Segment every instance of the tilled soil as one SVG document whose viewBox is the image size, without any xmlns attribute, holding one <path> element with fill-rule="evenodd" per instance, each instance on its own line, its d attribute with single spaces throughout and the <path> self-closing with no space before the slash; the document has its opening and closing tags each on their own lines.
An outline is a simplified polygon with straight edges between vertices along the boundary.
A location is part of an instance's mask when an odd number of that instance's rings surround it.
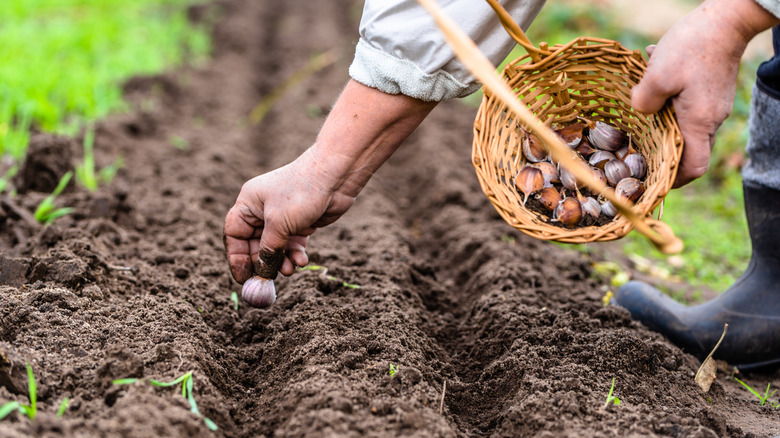
<svg viewBox="0 0 780 438">
<path fill-rule="evenodd" d="M 278 282 L 279 300 L 268 311 L 233 305 L 230 292 L 241 290 L 228 273 L 221 241 L 222 220 L 245 180 L 289 162 L 310 145 L 347 76 L 361 5 L 348 0 L 314 2 L 225 0 L 192 11 L 194 19 L 205 15 L 203 8 L 214 8 L 221 17 L 215 28 L 215 54 L 208 66 L 128 81 L 124 91 L 135 109 L 97 124 L 98 165 L 105 166 L 120 154 L 126 164 L 114 181 L 94 194 L 74 186 L 58 201 L 76 211 L 43 228 L 29 216 L 61 174 L 80 158 L 79 140 L 35 134 L 28 167 L 15 182 L 19 195 L 0 199 L 0 401 L 28 402 L 24 363 L 31 363 L 38 380 L 38 415 L 33 423 L 16 414 L 0 422 L 0 436 L 450 436 L 769 436 L 780 433 L 780 412 L 760 403 L 722 372 L 707 395 L 692 380 L 699 361 L 632 320 L 624 309 L 601 304 L 606 285 L 592 275 L 592 256 L 524 236 L 503 223 L 480 190 L 470 162 L 471 127 L 475 109 L 454 101 L 441 104 L 365 189 L 354 208 L 337 223 L 314 234 L 310 246 L 310 260 L 328 271 L 302 271 Z M 290 90 L 259 125 L 248 124 L 247 116 L 256 103 L 315 54 L 335 47 L 342 53 L 339 61 Z M 120 378 L 171 380 L 192 370 L 195 396 L 200 412 L 220 427 L 211 433 L 176 388 L 155 388 L 142 380 L 125 386 L 111 383 Z M 772 374 L 744 377 L 758 389 L 779 380 Z M 613 378 L 620 406 L 603 406 Z M 64 396 L 71 400 L 62 418 L 54 415 Z"/>
</svg>

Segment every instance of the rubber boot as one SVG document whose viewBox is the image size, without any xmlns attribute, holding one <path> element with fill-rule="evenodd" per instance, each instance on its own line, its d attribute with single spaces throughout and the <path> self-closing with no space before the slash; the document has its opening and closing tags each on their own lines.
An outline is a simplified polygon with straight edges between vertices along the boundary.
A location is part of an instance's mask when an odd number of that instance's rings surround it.
<svg viewBox="0 0 780 438">
<path fill-rule="evenodd" d="M 748 183 L 743 183 L 745 206 L 752 247 L 752 256 L 746 271 L 725 293 L 706 303 L 692 306 L 682 305 L 658 290 L 642 282 L 630 282 L 619 289 L 613 299 L 613 303 L 628 309 L 633 319 L 641 322 L 649 328 L 662 334 L 685 351 L 695 355 L 702 359 L 712 350 L 723 332 L 724 323 L 728 323 L 728 332 L 714 356 L 744 369 L 780 365 L 780 191 Z"/>
</svg>

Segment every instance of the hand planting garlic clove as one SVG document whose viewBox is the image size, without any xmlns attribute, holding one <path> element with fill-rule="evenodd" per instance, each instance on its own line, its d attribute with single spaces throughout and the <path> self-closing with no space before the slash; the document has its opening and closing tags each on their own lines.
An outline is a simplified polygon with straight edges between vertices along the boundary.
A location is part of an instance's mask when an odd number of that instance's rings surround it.
<svg viewBox="0 0 780 438">
<path fill-rule="evenodd" d="M 255 275 L 243 283 L 242 291 L 242 300 L 252 307 L 261 308 L 266 308 L 271 306 L 276 300 L 276 291 L 274 281 L 284 261 L 285 257 L 283 250 L 273 251 L 266 251 L 262 250 L 253 265 Z"/>
<path fill-rule="evenodd" d="M 253 276 L 243 284 L 242 293 L 242 300 L 252 307 L 261 308 L 266 308 L 271 306 L 276 300 L 276 291 L 274 281 L 270 279 L 265 279 L 259 276 Z"/>
</svg>

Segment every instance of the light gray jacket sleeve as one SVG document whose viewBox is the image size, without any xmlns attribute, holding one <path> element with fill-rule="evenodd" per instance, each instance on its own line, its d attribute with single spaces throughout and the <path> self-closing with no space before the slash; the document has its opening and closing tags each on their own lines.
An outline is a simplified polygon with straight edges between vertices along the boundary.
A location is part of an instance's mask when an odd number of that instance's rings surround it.
<svg viewBox="0 0 780 438">
<path fill-rule="evenodd" d="M 439 101 L 455 97 L 461 97 L 475 92 L 481 87 L 463 64 L 458 61 L 436 25 L 431 15 L 414 0 L 366 0 L 360 25 L 360 36 L 349 72 L 353 79 L 363 84 L 390 94 L 402 94 L 426 101 Z M 506 57 L 515 44 L 505 31 L 491 7 L 483 0 L 438 0 L 444 11 L 475 41 L 482 52 L 496 65 Z M 529 26 L 544 4 L 544 0 L 501 0 L 502 4 L 524 30 Z"/>
<path fill-rule="evenodd" d="M 774 15 L 775 17 L 780 18 L 780 1 L 776 0 L 754 0 L 765 9 Z"/>
</svg>

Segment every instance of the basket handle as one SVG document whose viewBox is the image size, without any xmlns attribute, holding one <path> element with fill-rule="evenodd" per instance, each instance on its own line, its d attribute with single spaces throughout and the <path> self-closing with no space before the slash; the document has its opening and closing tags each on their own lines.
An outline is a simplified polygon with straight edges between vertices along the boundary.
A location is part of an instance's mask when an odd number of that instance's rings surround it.
<svg viewBox="0 0 780 438">
<path fill-rule="evenodd" d="M 670 227 L 648 217 L 643 217 L 633 211 L 632 205 L 620 199 L 611 191 L 604 191 L 607 187 L 604 183 L 594 178 L 584 162 L 576 153 L 562 142 L 555 133 L 540 120 L 524 105 L 516 97 L 508 85 L 501 80 L 491 63 L 468 36 L 449 18 L 433 0 L 417 0 L 434 18 L 445 37 L 460 60 L 484 86 L 507 106 L 548 148 L 552 157 L 572 173 L 580 181 L 596 193 L 602 193 L 633 224 L 636 229 L 647 237 L 661 252 L 669 254 L 681 251 L 683 246 L 682 241 L 674 235 Z"/>
<path fill-rule="evenodd" d="M 530 56 L 534 62 L 538 62 L 542 59 L 540 53 L 544 53 L 532 43 L 525 33 L 506 10 L 497 0 L 486 0 L 496 13 L 502 25 L 513 40 L 526 49 L 526 51 Z"/>
</svg>

